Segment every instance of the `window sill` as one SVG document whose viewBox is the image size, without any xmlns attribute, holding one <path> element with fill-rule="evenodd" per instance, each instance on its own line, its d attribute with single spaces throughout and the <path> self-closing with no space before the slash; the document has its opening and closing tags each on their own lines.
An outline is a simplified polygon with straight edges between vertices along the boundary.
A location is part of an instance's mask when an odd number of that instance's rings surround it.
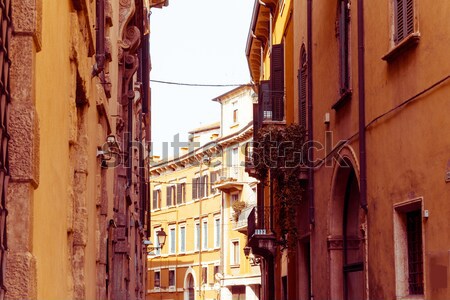
<svg viewBox="0 0 450 300">
<path fill-rule="evenodd" d="M 419 43 L 420 39 L 420 33 L 418 32 L 414 32 L 401 41 L 401 42 L 394 47 L 386 54 L 382 57 L 382 59 L 388 62 L 390 62 L 394 60 L 404 52 L 409 49 L 414 47 Z"/>
<path fill-rule="evenodd" d="M 230 268 L 234 268 L 232 269 L 236 268 L 240 268 L 240 264 L 233 264 L 235 265 L 230 265 Z"/>
<path fill-rule="evenodd" d="M 332 109 L 336 111 L 340 109 L 346 103 L 351 99 L 352 95 L 352 90 L 348 89 L 342 93 L 340 98 L 332 105 Z"/>
<path fill-rule="evenodd" d="M 240 123 L 237 122 L 233 123 L 230 127 L 230 129 L 233 129 L 239 126 L 239 124 Z"/>
</svg>

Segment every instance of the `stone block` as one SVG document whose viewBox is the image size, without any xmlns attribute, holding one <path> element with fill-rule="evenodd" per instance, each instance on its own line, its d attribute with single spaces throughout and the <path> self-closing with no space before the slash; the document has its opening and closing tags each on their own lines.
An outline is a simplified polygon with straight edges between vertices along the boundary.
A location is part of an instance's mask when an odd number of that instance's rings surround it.
<svg viewBox="0 0 450 300">
<path fill-rule="evenodd" d="M 10 251 L 7 256 L 6 269 L 5 284 L 7 291 L 5 299 L 15 300 L 30 299 L 36 299 L 36 261 L 30 252 L 20 252 Z"/>
<path fill-rule="evenodd" d="M 32 200 L 34 188 L 30 184 L 24 183 L 12 182 L 10 181 L 8 188 L 8 196 L 6 200 L 6 206 L 8 207 L 7 228 L 7 235 L 9 250 L 11 251 L 24 252 L 31 251 L 32 235 Z"/>
</svg>

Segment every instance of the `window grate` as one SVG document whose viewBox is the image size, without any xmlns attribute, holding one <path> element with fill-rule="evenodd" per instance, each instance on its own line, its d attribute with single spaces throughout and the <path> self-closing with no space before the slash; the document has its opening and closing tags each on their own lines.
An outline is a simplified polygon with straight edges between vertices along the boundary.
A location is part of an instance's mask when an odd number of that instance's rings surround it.
<svg viewBox="0 0 450 300">
<path fill-rule="evenodd" d="M 407 225 L 407 235 L 408 255 L 409 281 L 408 279 L 409 287 L 409 293 L 415 295 L 419 295 L 424 293 L 423 274 L 423 263 L 422 240 L 422 225 L 421 210 L 406 213 Z"/>
</svg>

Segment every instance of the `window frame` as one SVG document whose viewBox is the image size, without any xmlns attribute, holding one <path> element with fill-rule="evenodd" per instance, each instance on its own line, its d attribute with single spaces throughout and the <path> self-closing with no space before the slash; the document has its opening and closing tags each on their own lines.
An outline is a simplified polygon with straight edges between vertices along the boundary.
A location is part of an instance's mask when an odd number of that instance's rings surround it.
<svg viewBox="0 0 450 300">
<path fill-rule="evenodd" d="M 152 197 L 152 209 L 153 211 L 160 210 L 161 208 L 161 186 L 156 186 L 158 187 L 154 187 Z M 155 191 L 157 197 L 155 201 L 155 198 Z M 155 208 L 155 204 L 156 202 L 156 206 Z"/>
<path fill-rule="evenodd" d="M 234 239 L 230 241 L 230 267 L 235 268 L 240 266 L 240 243 L 239 239 Z M 236 254 L 236 250 L 237 252 L 237 257 Z"/>
<path fill-rule="evenodd" d="M 424 259 L 425 255 L 425 236 L 423 214 L 423 197 L 413 199 L 394 204 L 393 209 L 394 228 L 393 232 L 394 254 L 395 277 L 396 289 L 396 295 L 397 299 L 404 299 L 410 297 L 416 297 L 413 299 L 423 299 L 426 292 L 425 289 L 425 263 Z M 421 230 L 422 276 L 423 294 L 411 294 L 409 287 L 409 268 L 408 243 L 406 217 L 407 213 L 414 211 L 420 211 L 422 225 Z"/>
<path fill-rule="evenodd" d="M 186 240 L 187 242 L 186 235 L 186 223 L 184 223 L 179 225 L 179 238 L 178 236 L 179 242 L 179 250 L 178 248 L 179 253 L 186 253 Z M 182 229 L 184 229 L 184 240 L 183 242 L 182 233 Z M 184 249 L 182 249 L 182 246 L 184 242 Z"/>
<path fill-rule="evenodd" d="M 201 244 L 201 248 L 202 250 L 206 250 L 210 249 L 208 247 L 208 218 L 203 218 L 201 224 L 202 227 L 201 232 L 202 237 Z"/>
<path fill-rule="evenodd" d="M 153 271 L 153 286 L 155 291 L 159 291 L 161 287 L 161 270 L 159 269 Z M 158 274 L 158 281 L 156 280 L 157 276 L 155 275 Z M 158 284 L 156 283 L 158 282 Z"/>
<path fill-rule="evenodd" d="M 200 233 L 201 231 L 200 226 L 200 222 L 197 218 L 194 223 L 194 251 L 196 252 L 200 251 L 201 245 L 201 240 Z"/>
<path fill-rule="evenodd" d="M 214 249 L 219 249 L 221 246 L 221 217 L 219 216 L 215 216 L 214 219 Z M 216 226 L 218 221 L 218 228 Z M 218 233 L 217 231 L 218 230 Z"/>
<path fill-rule="evenodd" d="M 171 267 L 168 271 L 168 285 L 169 291 L 175 291 L 176 289 L 176 268 Z M 171 278 L 170 273 L 173 272 L 173 283 L 171 286 Z"/>
<path fill-rule="evenodd" d="M 177 237 L 176 230 L 176 225 L 169 225 L 168 228 L 168 232 L 169 232 L 168 236 L 169 240 L 168 246 L 168 254 L 171 255 L 175 254 L 177 253 L 176 242 Z M 174 234 L 173 241 L 171 235 Z"/>
</svg>

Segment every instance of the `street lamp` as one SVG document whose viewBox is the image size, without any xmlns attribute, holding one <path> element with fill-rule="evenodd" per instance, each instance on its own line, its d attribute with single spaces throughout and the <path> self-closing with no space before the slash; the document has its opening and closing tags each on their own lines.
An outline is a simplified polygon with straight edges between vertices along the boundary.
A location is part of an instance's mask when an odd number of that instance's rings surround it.
<svg viewBox="0 0 450 300">
<path fill-rule="evenodd" d="M 151 246 L 152 244 L 152 242 L 148 240 L 146 240 L 144 241 L 144 245 L 146 245 L 148 253 L 149 252 L 159 249 L 162 249 L 165 243 L 167 235 L 163 229 L 162 227 L 156 234 L 157 238 L 158 244 L 157 246 Z"/>
</svg>

